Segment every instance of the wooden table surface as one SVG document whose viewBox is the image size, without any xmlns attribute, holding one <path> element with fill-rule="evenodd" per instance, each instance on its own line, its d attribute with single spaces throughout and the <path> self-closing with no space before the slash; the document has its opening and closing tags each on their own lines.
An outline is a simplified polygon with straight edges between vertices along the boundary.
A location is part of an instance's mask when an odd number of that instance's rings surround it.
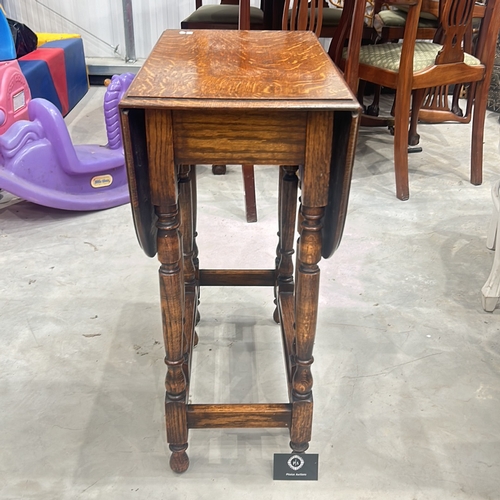
<svg viewBox="0 0 500 500">
<path fill-rule="evenodd" d="M 353 95 L 346 86 L 340 72 L 330 61 L 319 43 L 311 43 L 317 38 L 310 32 L 274 31 L 199 30 L 182 34 L 175 30 L 166 30 L 156 45 L 127 92 L 127 100 L 134 98 L 153 98 L 164 101 L 169 107 L 200 106 L 199 99 L 203 99 L 203 106 L 225 107 L 233 105 L 241 108 L 243 99 L 245 107 L 270 107 L 339 109 L 344 104 L 346 109 L 356 107 Z M 303 46 L 309 47 L 305 52 Z"/>
</svg>

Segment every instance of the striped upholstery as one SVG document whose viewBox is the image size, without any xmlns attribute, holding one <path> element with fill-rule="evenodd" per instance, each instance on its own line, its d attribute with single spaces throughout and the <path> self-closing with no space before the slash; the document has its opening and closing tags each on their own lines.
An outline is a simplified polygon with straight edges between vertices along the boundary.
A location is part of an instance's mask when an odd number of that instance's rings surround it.
<svg viewBox="0 0 500 500">
<path fill-rule="evenodd" d="M 359 64 L 367 65 L 396 72 L 399 70 L 399 64 L 401 56 L 402 43 L 385 43 L 387 44 L 369 45 L 361 46 L 359 58 Z M 415 43 L 415 50 L 413 64 L 413 71 L 417 72 L 434 65 L 437 54 L 442 49 L 442 45 L 423 41 Z M 464 62 L 468 65 L 473 66 L 482 64 L 480 60 L 465 52 L 464 57 Z M 348 53 L 344 48 L 344 59 Z"/>
</svg>

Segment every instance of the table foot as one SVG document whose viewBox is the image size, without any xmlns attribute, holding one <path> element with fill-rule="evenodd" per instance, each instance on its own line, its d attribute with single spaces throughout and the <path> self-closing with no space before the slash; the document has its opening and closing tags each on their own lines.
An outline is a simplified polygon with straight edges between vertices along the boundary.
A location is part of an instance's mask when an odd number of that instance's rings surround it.
<svg viewBox="0 0 500 500">
<path fill-rule="evenodd" d="M 177 473 L 183 473 L 188 469 L 189 465 L 189 459 L 186 451 L 188 444 L 183 445 L 170 445 L 169 447 L 172 452 L 169 463 L 172 470 Z"/>
<path fill-rule="evenodd" d="M 212 167 L 212 171 L 213 175 L 225 175 L 226 173 L 226 165 L 213 165 Z"/>
<path fill-rule="evenodd" d="M 291 441 L 290 442 L 290 447 L 294 453 L 303 453 L 309 448 L 309 444 L 308 442 L 302 443 L 295 443 Z"/>
<path fill-rule="evenodd" d="M 194 346 L 197 346 L 199 341 L 199 338 L 197 333 L 195 330 L 194 335 L 194 343 L 193 341 Z"/>
</svg>

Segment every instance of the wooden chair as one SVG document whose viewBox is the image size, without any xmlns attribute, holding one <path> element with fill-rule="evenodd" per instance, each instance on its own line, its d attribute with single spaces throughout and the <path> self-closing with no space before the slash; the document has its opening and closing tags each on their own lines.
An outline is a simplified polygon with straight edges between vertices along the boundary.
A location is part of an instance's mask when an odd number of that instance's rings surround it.
<svg viewBox="0 0 500 500">
<path fill-rule="evenodd" d="M 202 5 L 202 0 L 196 0 L 196 10 L 181 22 L 181 28 L 189 30 L 194 29 L 238 29 L 239 23 L 239 0 L 221 0 L 221 3 L 217 5 L 210 4 Z M 250 7 L 250 29 L 264 29 L 265 25 L 264 16 L 264 11 L 260 8 L 254 7 Z"/>
<path fill-rule="evenodd" d="M 463 123 L 470 123 L 475 86 L 463 85 L 447 85 L 430 88 L 426 91 L 425 97 L 420 110 L 412 109 L 412 119 L 409 134 L 409 146 L 416 146 L 419 142 L 419 136 L 416 129 L 418 120 L 430 123 L 440 123 L 446 121 L 453 121 Z M 382 9 L 382 0 L 376 0 L 375 7 L 375 25 L 381 42 L 402 39 L 408 10 L 407 6 L 399 6 L 394 9 Z M 441 33 L 439 29 L 439 0 L 423 0 L 416 38 L 419 40 L 424 39 L 431 39 L 438 43 L 440 42 Z M 476 2 L 473 13 L 474 21 L 465 34 L 463 43 L 466 51 L 475 55 L 476 46 L 474 42 L 480 22 L 485 13 L 485 5 Z M 368 114 L 377 115 L 378 109 L 379 89 L 376 89 L 373 104 L 366 109 Z M 464 96 L 468 97 L 465 112 L 460 108 L 459 99 Z M 488 59 L 481 60 L 488 67 L 494 64 L 494 54 L 492 53 Z M 453 95 L 451 105 L 449 101 L 449 94 Z"/>
<path fill-rule="evenodd" d="M 382 40 L 397 40 L 403 37 L 408 11 L 408 6 L 400 5 L 393 9 L 383 9 L 384 0 L 375 0 L 375 8 L 374 23 L 379 35 Z M 416 37 L 418 40 L 427 39 L 433 40 L 439 27 L 439 12 L 440 0 L 422 0 L 422 5 L 419 18 L 418 29 Z M 475 3 L 473 17 L 478 18 L 484 17 L 484 4 Z"/>
<path fill-rule="evenodd" d="M 330 53 L 332 57 L 343 68 L 346 80 L 353 90 L 357 90 L 359 79 L 396 90 L 394 110 L 394 156 L 397 197 L 402 200 L 409 199 L 408 166 L 408 128 L 412 95 L 414 109 L 420 109 L 427 88 L 451 84 L 472 83 L 476 85 L 471 145 L 471 183 L 479 185 L 482 181 L 483 140 L 488 86 L 492 70 L 485 62 L 494 52 L 500 21 L 500 0 L 487 0 L 484 14 L 479 30 L 475 56 L 463 51 L 462 42 L 472 23 L 475 0 L 442 0 L 440 10 L 442 44 L 416 40 L 419 18 L 423 0 L 410 0 L 403 2 L 409 6 L 403 41 L 396 43 L 361 46 L 364 7 L 362 0 L 349 0 L 345 3 L 338 33 L 344 32 L 345 37 L 349 38 L 348 48 L 344 49 L 345 40 L 333 39 Z M 386 0 L 387 4 L 402 5 L 402 0 Z"/>
<path fill-rule="evenodd" d="M 288 30 L 313 31 L 318 38 L 322 32 L 324 14 L 327 9 L 323 0 L 311 0 L 307 1 L 297 0 L 285 0 L 283 12 L 282 25 L 282 30 Z"/>
<path fill-rule="evenodd" d="M 374 26 L 379 35 L 381 40 L 387 41 L 400 39 L 403 37 L 408 11 L 408 6 L 404 5 L 398 5 L 392 9 L 383 9 L 384 0 L 376 0 L 375 5 Z M 423 0 L 418 23 L 417 39 L 433 39 L 439 24 L 439 0 Z"/>
<path fill-rule="evenodd" d="M 381 43 L 396 42 L 403 38 L 407 15 L 407 6 L 403 5 L 399 5 L 393 8 L 386 8 L 386 4 L 381 0 L 375 0 L 374 5 L 373 29 L 376 34 L 374 39 L 375 43 Z M 433 39 L 439 26 L 439 0 L 423 0 L 419 18 L 418 29 L 416 36 L 418 40 Z M 381 90 L 380 86 L 375 86 L 373 90 L 374 97 L 371 105 L 366 108 L 366 114 L 373 116 L 378 116 Z M 363 105 L 363 92 L 361 89 L 357 96 Z"/>
<path fill-rule="evenodd" d="M 309 1 L 292 1 L 285 2 L 285 8 L 282 15 L 288 15 L 288 19 L 283 18 L 282 29 L 288 29 L 293 30 L 297 29 L 299 15 L 304 20 L 300 21 L 310 23 L 311 15 L 314 17 L 314 26 L 319 25 L 318 37 L 327 38 L 332 38 L 340 22 L 342 12 L 342 8 L 330 7 L 326 0 L 319 2 L 310 3 Z M 307 6 L 307 17 L 304 10 Z M 304 26 L 299 29 L 306 29 Z"/>
<path fill-rule="evenodd" d="M 321 28 L 318 37 L 321 38 L 333 38 L 336 30 L 340 23 L 342 12 L 342 8 L 343 0 L 338 1 L 330 4 L 327 0 L 323 0 L 322 11 L 322 17 Z M 368 21 L 365 25 L 363 35 L 363 39 L 372 42 L 376 41 L 377 33 L 373 28 L 371 23 L 374 13 L 367 11 L 365 18 Z M 308 19 L 312 14 L 317 15 L 318 7 L 311 6 L 310 2 L 306 1 L 308 5 Z M 378 0 L 373 2 L 376 6 Z M 289 11 L 289 17 L 291 17 L 291 11 Z M 370 6 L 367 2 L 367 8 Z"/>
<path fill-rule="evenodd" d="M 335 31 L 339 24 L 342 12 L 342 9 L 333 6 L 328 7 L 325 1 L 325 7 L 323 11 L 323 18 L 319 38 L 333 38 Z"/>
<path fill-rule="evenodd" d="M 446 121 L 453 121 L 463 123 L 469 123 L 472 116 L 472 111 L 475 95 L 476 85 L 463 84 L 454 86 L 452 104 L 449 103 L 450 85 L 445 85 L 431 88 L 427 90 L 423 103 L 419 110 L 415 110 L 418 114 L 418 119 L 430 123 L 440 123 Z M 482 43 L 478 43 L 479 39 L 479 29 L 486 12 L 486 5 L 475 3 L 473 15 L 474 21 L 469 30 L 465 35 L 464 42 L 467 51 L 480 59 L 487 68 L 487 73 L 491 73 L 495 59 L 495 52 L 492 51 L 486 54 Z M 412 111 L 412 125 L 410 129 L 410 141 L 414 142 L 418 141 L 418 134 L 416 134 L 416 124 L 417 118 Z M 467 98 L 465 112 L 460 108 L 458 100 L 463 96 Z M 439 41 L 440 34 L 438 31 L 436 41 Z"/>
</svg>

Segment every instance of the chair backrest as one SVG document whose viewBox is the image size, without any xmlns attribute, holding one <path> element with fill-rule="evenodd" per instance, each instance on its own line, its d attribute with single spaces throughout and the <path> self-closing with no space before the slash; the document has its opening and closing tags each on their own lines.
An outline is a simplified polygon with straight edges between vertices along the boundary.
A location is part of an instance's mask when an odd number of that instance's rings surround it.
<svg viewBox="0 0 500 500">
<path fill-rule="evenodd" d="M 500 25 L 500 0 L 488 0 L 482 4 L 476 3 L 472 16 L 474 20 L 465 34 L 463 45 L 466 51 L 479 59 L 485 68 L 484 81 L 490 82 L 495 60 L 495 52 L 498 33 Z M 458 107 L 458 99 L 462 88 L 458 85 L 454 90 L 453 104 L 450 108 L 448 100 L 449 90 L 448 85 L 429 89 L 419 113 L 419 118 L 430 123 L 437 123 L 443 121 L 454 121 L 464 123 L 469 123 L 472 116 L 472 110 L 476 95 L 476 85 L 474 82 L 467 90 L 467 101 L 465 112 Z M 434 41 L 441 44 L 441 34 L 439 29 Z"/>
<path fill-rule="evenodd" d="M 500 26 L 500 0 L 485 0 L 480 3 L 470 0 L 466 1 L 450 0 L 441 0 L 440 17 L 440 30 L 435 40 L 444 46 L 443 50 L 437 58 L 437 63 L 449 63 L 463 60 L 463 47 L 468 51 L 473 53 L 486 66 L 492 66 L 498 33 Z M 472 35 L 473 27 L 472 18 L 480 20 L 477 30 L 477 39 L 472 45 Z M 463 45 L 457 44 L 455 40 L 466 40 Z"/>
<path fill-rule="evenodd" d="M 443 64 L 459 62 L 463 61 L 464 57 L 463 41 L 468 31 L 472 25 L 472 17 L 476 0 L 441 0 L 439 20 L 442 33 L 441 43 L 443 47 L 436 59 L 436 63 Z"/>
<path fill-rule="evenodd" d="M 284 5 L 282 23 L 282 30 L 293 30 L 312 31 L 319 37 L 322 28 L 324 0 L 285 0 Z"/>
<path fill-rule="evenodd" d="M 329 55 L 335 64 L 344 70 L 344 78 L 353 92 L 356 93 L 358 84 L 357 71 L 357 66 L 359 58 L 359 49 L 361 45 L 364 26 L 365 8 L 366 4 L 365 0 L 344 0 L 344 4 L 340 21 L 329 48 Z M 344 67 L 343 60 L 343 53 L 346 46 L 348 51 L 349 56 Z"/>
</svg>

